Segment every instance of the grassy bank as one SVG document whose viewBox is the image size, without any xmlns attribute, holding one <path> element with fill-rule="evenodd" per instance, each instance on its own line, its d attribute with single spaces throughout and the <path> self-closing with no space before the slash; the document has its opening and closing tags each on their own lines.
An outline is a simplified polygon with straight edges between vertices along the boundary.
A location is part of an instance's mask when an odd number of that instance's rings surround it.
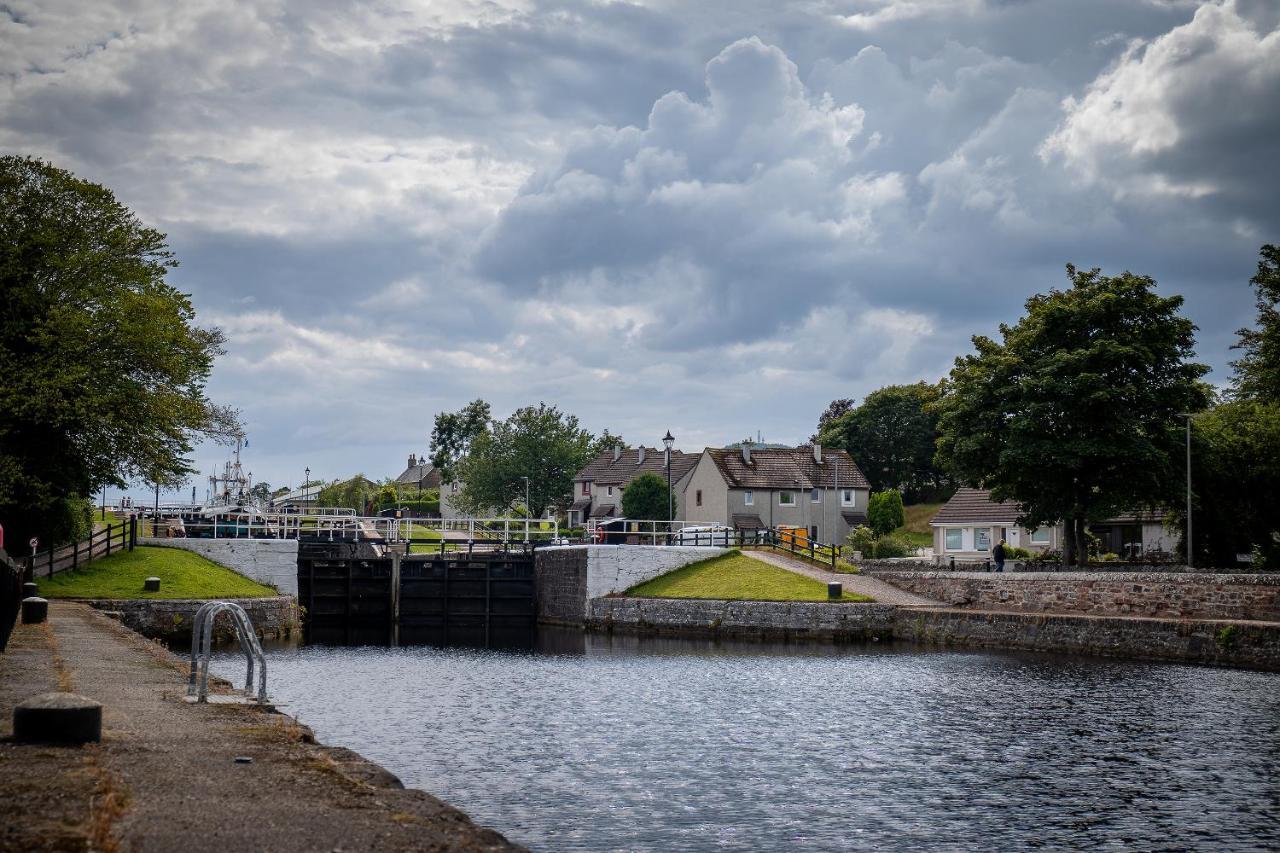
<svg viewBox="0 0 1280 853">
<path fill-rule="evenodd" d="M 827 589 L 824 583 L 738 553 L 733 553 L 691 564 L 627 590 L 627 596 L 662 598 L 687 598 L 733 600 L 790 601 L 827 601 Z M 872 601 L 867 597 L 845 592 L 844 601 Z"/>
<path fill-rule="evenodd" d="M 894 532 L 904 537 L 915 547 L 933 547 L 932 529 L 929 525 L 930 521 L 942 506 L 942 503 L 929 503 L 927 504 L 917 504 L 904 507 L 905 524 Z"/>
<path fill-rule="evenodd" d="M 141 546 L 130 552 L 122 552 L 96 561 L 79 571 L 59 574 L 52 578 L 37 578 L 41 596 L 50 598 L 156 599 L 250 598 L 277 595 L 276 591 L 194 553 L 174 548 Z M 152 575 L 161 579 L 160 592 L 144 592 L 144 580 Z"/>
</svg>

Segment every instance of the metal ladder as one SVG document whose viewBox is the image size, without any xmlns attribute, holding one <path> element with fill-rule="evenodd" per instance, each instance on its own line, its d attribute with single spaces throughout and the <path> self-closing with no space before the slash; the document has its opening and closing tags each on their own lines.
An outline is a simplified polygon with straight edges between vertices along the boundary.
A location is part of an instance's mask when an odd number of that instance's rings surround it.
<svg viewBox="0 0 1280 853">
<path fill-rule="evenodd" d="M 194 618 L 190 657 L 190 669 L 187 696 L 198 696 L 197 702 L 207 703 L 207 686 L 214 624 L 218 615 L 224 611 L 230 614 L 235 625 L 239 644 L 246 656 L 246 677 L 244 693 L 261 704 L 267 700 L 266 687 L 267 667 L 264 653 L 248 616 L 243 607 L 233 602 L 213 601 L 202 605 Z M 259 674 L 255 697 L 254 688 L 255 663 Z"/>
</svg>

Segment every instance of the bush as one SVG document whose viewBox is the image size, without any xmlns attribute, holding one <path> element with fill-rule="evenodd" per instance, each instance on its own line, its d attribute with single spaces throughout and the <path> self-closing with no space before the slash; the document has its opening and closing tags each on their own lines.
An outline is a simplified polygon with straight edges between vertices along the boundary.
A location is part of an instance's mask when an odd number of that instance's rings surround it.
<svg viewBox="0 0 1280 853">
<path fill-rule="evenodd" d="M 901 493 L 894 489 L 884 491 L 871 494 L 868 505 L 868 518 L 872 531 L 878 535 L 883 536 L 905 525 L 905 511 L 903 505 Z"/>
<path fill-rule="evenodd" d="M 875 534 L 868 526 L 860 525 L 850 531 L 845 540 L 852 550 L 859 551 L 867 558 L 873 558 L 876 538 Z"/>
<path fill-rule="evenodd" d="M 1034 556 L 1029 549 L 1018 546 L 1013 546 L 1005 544 L 1005 555 L 1006 559 L 1016 559 L 1023 560 L 1030 559 Z"/>
<path fill-rule="evenodd" d="M 874 549 L 874 555 L 876 559 L 885 559 L 906 557 L 911 555 L 914 551 L 914 547 L 911 542 L 904 537 L 893 535 L 887 535 L 876 538 Z"/>
</svg>

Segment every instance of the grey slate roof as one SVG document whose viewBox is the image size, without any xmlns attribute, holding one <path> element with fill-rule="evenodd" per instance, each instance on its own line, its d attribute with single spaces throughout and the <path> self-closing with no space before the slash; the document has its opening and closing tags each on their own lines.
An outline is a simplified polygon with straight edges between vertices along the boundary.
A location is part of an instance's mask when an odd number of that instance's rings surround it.
<svg viewBox="0 0 1280 853">
<path fill-rule="evenodd" d="M 765 489 L 804 489 L 833 487 L 833 480 L 838 477 L 837 488 L 870 488 L 870 484 L 848 453 L 842 450 L 823 450 L 823 463 L 815 462 L 811 445 L 795 448 L 752 449 L 750 465 L 744 461 L 741 450 L 708 448 L 706 452 L 711 456 L 730 488 Z"/>
<path fill-rule="evenodd" d="M 932 517 L 931 524 L 1005 523 L 1011 525 L 1015 524 L 1017 516 L 1022 512 L 1015 502 L 998 502 L 990 499 L 990 490 L 962 488 Z"/>
<path fill-rule="evenodd" d="M 420 483 L 422 488 L 438 488 L 442 482 L 439 473 L 430 462 L 407 467 L 403 473 L 396 478 L 395 482 L 404 485 L 416 485 Z"/>
<path fill-rule="evenodd" d="M 737 529 L 744 530 L 755 530 L 764 529 L 765 525 L 759 515 L 755 514 L 732 514 L 732 526 Z"/>
<path fill-rule="evenodd" d="M 623 450 L 615 462 L 613 449 L 604 451 L 591 461 L 576 475 L 575 480 L 590 480 L 599 485 L 626 485 L 638 474 L 646 472 L 654 473 L 665 478 L 666 472 L 664 449 L 645 448 L 645 461 L 639 462 L 639 448 L 629 448 Z M 671 474 L 673 485 L 694 468 L 699 458 L 698 454 L 686 454 L 678 450 L 673 450 L 671 456 Z"/>
<path fill-rule="evenodd" d="M 590 513 L 590 517 L 595 518 L 600 518 L 612 516 L 614 514 L 615 506 L 614 504 L 598 504 Z"/>
</svg>

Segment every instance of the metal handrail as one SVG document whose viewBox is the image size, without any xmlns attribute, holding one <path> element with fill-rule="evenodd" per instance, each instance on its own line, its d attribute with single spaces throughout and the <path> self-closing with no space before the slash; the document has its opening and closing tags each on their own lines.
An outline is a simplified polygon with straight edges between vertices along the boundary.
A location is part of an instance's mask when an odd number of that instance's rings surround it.
<svg viewBox="0 0 1280 853">
<path fill-rule="evenodd" d="M 193 621 L 190 666 L 187 695 L 198 697 L 198 702 L 207 702 L 207 688 L 214 624 L 218 615 L 223 612 L 229 612 L 236 627 L 238 641 L 246 656 L 246 679 L 244 692 L 253 698 L 255 663 L 258 673 L 258 683 L 256 700 L 261 703 L 267 700 L 266 686 L 267 668 L 265 655 L 246 611 L 238 603 L 225 601 L 212 601 L 201 606 Z"/>
</svg>

